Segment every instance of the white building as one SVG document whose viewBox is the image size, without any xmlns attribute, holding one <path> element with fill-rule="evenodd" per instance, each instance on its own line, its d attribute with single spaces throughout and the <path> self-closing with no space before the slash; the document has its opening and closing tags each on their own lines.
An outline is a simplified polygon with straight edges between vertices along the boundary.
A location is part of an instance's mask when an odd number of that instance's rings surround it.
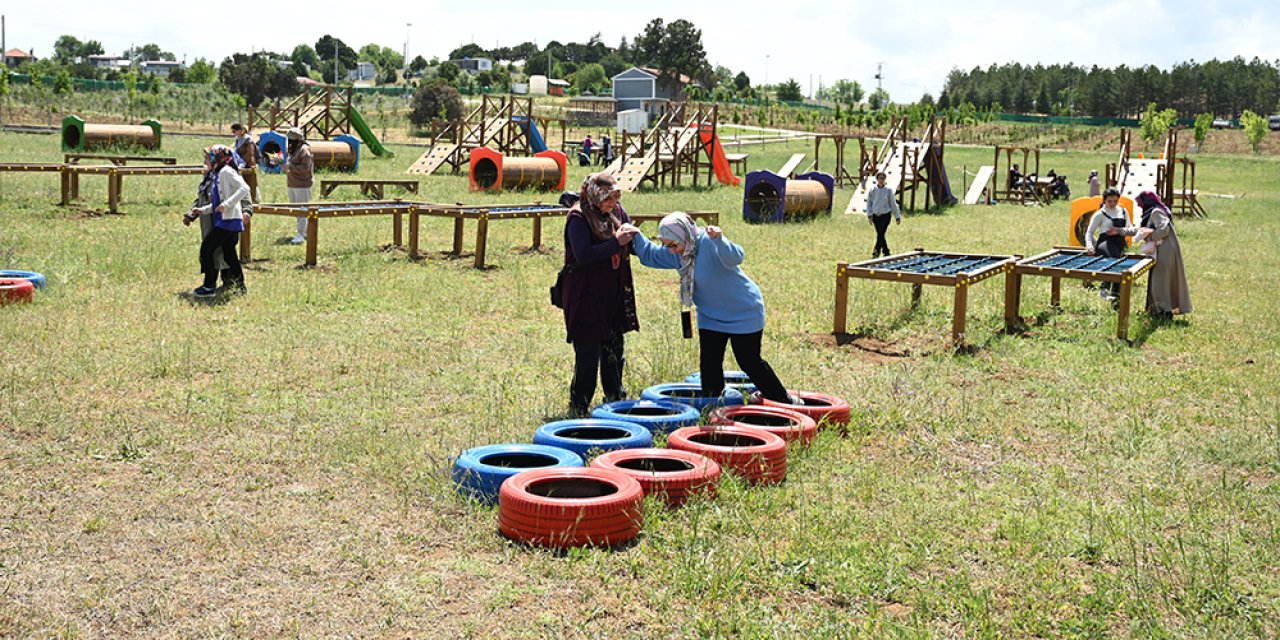
<svg viewBox="0 0 1280 640">
<path fill-rule="evenodd" d="M 183 63 L 176 61 L 155 60 L 157 61 L 145 61 L 140 64 L 143 73 L 153 74 L 160 77 L 167 77 L 173 70 L 183 68 Z"/>
<path fill-rule="evenodd" d="M 377 75 L 377 68 L 375 64 L 371 62 L 359 62 L 356 68 L 347 72 L 347 79 L 353 81 L 372 81 L 376 79 Z"/>
<path fill-rule="evenodd" d="M 465 58 L 460 60 L 452 60 L 448 61 L 458 66 L 462 70 L 474 75 L 487 71 L 493 70 L 493 61 L 485 58 Z"/>
</svg>

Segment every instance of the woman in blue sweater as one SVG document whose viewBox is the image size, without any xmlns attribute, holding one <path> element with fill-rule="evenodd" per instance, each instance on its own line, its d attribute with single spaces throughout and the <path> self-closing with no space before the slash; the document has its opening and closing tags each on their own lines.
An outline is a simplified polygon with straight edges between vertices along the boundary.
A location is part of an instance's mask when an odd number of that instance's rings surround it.
<svg viewBox="0 0 1280 640">
<path fill-rule="evenodd" d="M 720 396 L 724 386 L 723 360 L 727 344 L 731 344 L 738 364 L 765 398 L 778 402 L 791 403 L 792 399 L 772 368 L 760 355 L 765 319 L 765 306 L 759 287 L 739 268 L 745 257 L 742 247 L 726 239 L 719 227 L 711 226 L 702 229 L 684 212 L 675 212 L 663 218 L 659 226 L 659 241 L 669 251 L 659 259 L 641 260 L 647 266 L 679 270 L 681 280 L 680 295 L 682 308 L 696 307 L 700 347 L 701 389 L 706 396 Z M 644 236 L 638 234 L 635 239 L 637 252 L 643 254 Z"/>
</svg>

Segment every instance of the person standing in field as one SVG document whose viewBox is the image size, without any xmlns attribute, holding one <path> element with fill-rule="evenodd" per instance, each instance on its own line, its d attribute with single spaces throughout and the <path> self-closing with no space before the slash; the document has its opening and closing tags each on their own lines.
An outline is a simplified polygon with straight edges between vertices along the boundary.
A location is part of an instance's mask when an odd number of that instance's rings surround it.
<svg viewBox="0 0 1280 640">
<path fill-rule="evenodd" d="M 1191 314 L 1192 306 L 1179 242 L 1175 232 L 1171 213 L 1155 192 L 1145 191 L 1137 196 L 1135 202 L 1142 210 L 1141 229 L 1150 231 L 1145 234 L 1156 246 L 1156 263 L 1149 275 L 1146 308 L 1149 314 L 1158 319 L 1169 319 L 1174 314 Z"/>
<path fill-rule="evenodd" d="M 260 196 L 256 169 L 258 164 L 257 147 L 247 127 L 240 123 L 236 123 L 231 126 L 231 130 L 236 136 L 231 147 L 237 158 L 242 177 L 250 189 L 250 195 L 253 202 L 260 202 Z"/>
<path fill-rule="evenodd" d="M 192 208 L 183 221 L 187 226 L 197 217 L 209 217 L 212 227 L 203 237 L 200 249 L 200 263 L 204 278 L 203 285 L 193 291 L 195 297 L 211 297 L 217 294 L 216 283 L 221 272 L 225 287 L 244 291 L 244 277 L 238 257 L 236 246 L 243 227 L 243 205 L 250 200 L 248 185 L 243 181 L 236 167 L 233 150 L 223 145 L 214 145 L 205 151 L 206 180 L 201 183 L 207 203 Z M 215 255 L 219 250 L 227 268 L 220 270 Z"/>
<path fill-rule="evenodd" d="M 1085 235 L 1086 250 L 1089 255 L 1101 255 L 1112 258 L 1119 258 L 1123 256 L 1127 247 L 1126 237 L 1136 235 L 1138 228 L 1129 225 L 1129 220 L 1126 210 L 1119 205 L 1120 191 L 1114 187 L 1110 187 L 1103 193 L 1103 206 L 1093 215 Z M 1107 282 L 1100 287 L 1099 296 L 1113 302 L 1118 301 L 1119 283 Z"/>
<path fill-rule="evenodd" d="M 885 235 L 890 224 L 890 213 L 895 217 L 897 223 L 901 224 L 901 212 L 893 190 L 886 185 L 886 174 L 882 171 L 876 174 L 876 184 L 867 195 L 867 216 L 869 221 L 876 229 L 877 237 L 873 252 L 872 258 L 890 255 L 890 250 Z"/>
<path fill-rule="evenodd" d="M 1088 178 L 1089 190 L 1089 197 L 1098 197 L 1101 193 L 1101 188 L 1099 176 L 1097 170 L 1092 170 Z"/>
<path fill-rule="evenodd" d="M 290 203 L 306 203 L 311 201 L 311 194 L 314 178 L 314 160 L 312 152 L 302 130 L 295 127 L 288 130 L 286 134 L 287 142 L 286 165 L 288 197 Z M 305 241 L 308 225 L 306 217 L 299 217 L 297 221 L 296 234 L 291 244 L 301 244 Z"/>
</svg>

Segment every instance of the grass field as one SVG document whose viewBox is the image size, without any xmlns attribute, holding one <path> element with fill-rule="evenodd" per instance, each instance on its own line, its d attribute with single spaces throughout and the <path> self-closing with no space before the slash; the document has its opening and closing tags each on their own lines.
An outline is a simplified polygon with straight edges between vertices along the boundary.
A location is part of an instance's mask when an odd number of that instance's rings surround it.
<svg viewBox="0 0 1280 640">
<path fill-rule="evenodd" d="M 722 187 L 626 195 L 630 212 L 718 209 L 770 307 L 765 354 L 789 386 L 841 394 L 855 407 L 851 433 L 824 432 L 810 450 L 794 452 L 786 484 L 761 490 L 730 483 L 719 499 L 671 512 L 649 507 L 641 542 L 624 550 L 556 554 L 513 546 L 496 533 L 496 513 L 457 498 L 448 481 L 449 456 L 479 444 L 523 441 L 566 406 L 572 354 L 546 292 L 560 264 L 560 222 L 548 224 L 549 250 L 527 254 L 529 222 L 501 222 L 491 227 L 489 271 L 440 255 L 452 238 L 447 221 L 428 221 L 422 263 L 390 248 L 389 219 L 323 221 L 318 269 L 302 269 L 302 248 L 285 244 L 293 220 L 263 216 L 255 221 L 255 261 L 247 268 L 248 295 L 214 306 L 194 305 L 181 295 L 198 285 L 198 232 L 178 221 L 193 196 L 196 178 L 130 178 L 120 216 L 103 216 L 105 180 L 84 178 L 84 207 L 60 209 L 56 175 L 0 173 L 0 266 L 41 270 L 51 282 L 34 304 L 0 308 L 0 637 L 636 637 L 1274 637 L 1280 633 L 1280 303 L 1280 164 L 1275 156 L 1197 158 L 1201 191 L 1244 199 L 1205 198 L 1211 219 L 1177 222 L 1196 312 L 1166 325 L 1149 322 L 1137 291 L 1131 346 L 1113 339 L 1114 313 L 1094 292 L 1068 283 L 1061 312 L 1048 311 L 1048 279 L 1025 280 L 1026 333 L 1004 335 L 999 279 L 971 290 L 967 353 L 949 352 L 950 292 L 928 287 L 920 310 L 909 313 L 907 286 L 853 282 L 849 325 L 859 340 L 836 347 L 830 337 L 835 262 L 868 257 L 874 234 L 864 219 L 840 215 L 849 194 L 838 194 L 836 215 L 808 224 L 756 227 L 741 223 L 741 189 Z M 1028 254 L 1065 242 L 1067 206 L 959 207 L 911 216 L 890 231 L 891 247 Z M 636 266 L 641 332 L 628 337 L 628 389 L 681 379 L 696 367 L 696 342 L 679 338 L 676 278 Z M 1079 192 L 1089 171 L 1115 158 L 1104 152 L 1045 152 L 1041 168 L 1065 172 Z M 5 161 L 60 160 L 55 136 L 0 136 Z M 491 202 L 554 197 L 468 195 L 465 176 L 426 178 L 424 200 Z M 365 159 L 360 176 L 398 178 L 421 149 L 398 148 L 396 159 Z M 946 157 L 957 193 L 962 169 L 990 163 L 990 149 L 952 147 Z M 751 148 L 751 168 L 776 167 L 809 144 Z M 206 140 L 168 137 L 163 153 L 194 162 Z M 284 201 L 283 177 L 266 176 L 265 199 Z"/>
</svg>

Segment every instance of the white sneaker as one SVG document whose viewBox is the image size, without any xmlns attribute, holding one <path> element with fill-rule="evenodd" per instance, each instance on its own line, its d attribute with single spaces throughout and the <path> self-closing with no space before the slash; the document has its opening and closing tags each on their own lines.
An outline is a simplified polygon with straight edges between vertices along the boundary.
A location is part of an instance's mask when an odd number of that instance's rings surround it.
<svg viewBox="0 0 1280 640">
<path fill-rule="evenodd" d="M 305 238 L 301 235 L 296 235 L 291 239 L 290 243 L 294 245 L 299 245 L 305 243 Z"/>
</svg>

